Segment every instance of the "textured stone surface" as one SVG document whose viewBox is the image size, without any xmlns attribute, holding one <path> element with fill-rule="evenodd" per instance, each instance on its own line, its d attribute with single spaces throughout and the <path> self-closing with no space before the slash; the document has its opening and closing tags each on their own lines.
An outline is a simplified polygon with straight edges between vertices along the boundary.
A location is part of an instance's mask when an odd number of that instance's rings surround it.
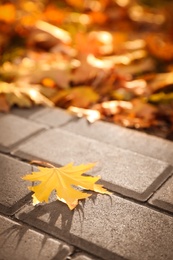
<svg viewBox="0 0 173 260">
<path fill-rule="evenodd" d="M 128 129 L 109 123 L 99 121 L 93 124 L 89 124 L 85 119 L 81 119 L 79 122 L 72 121 L 68 124 L 63 126 L 64 129 L 74 132 L 80 135 L 86 136 L 97 140 L 115 145 L 116 147 L 120 147 L 126 149 L 145 155 L 167 162 L 173 165 L 173 142 L 169 141 L 156 137 L 152 136 L 133 130 Z"/>
<path fill-rule="evenodd" d="M 170 178 L 169 178 L 167 182 L 157 191 L 156 192 L 152 198 L 151 198 L 149 202 L 154 205 L 161 208 L 169 211 L 173 213 L 173 176 Z"/>
<path fill-rule="evenodd" d="M 35 207 L 27 205 L 18 212 L 17 217 L 23 221 L 51 234 L 58 238 L 62 239 L 86 251 L 104 259 L 115 260 L 115 259 L 150 260 L 169 260 L 173 259 L 173 248 L 172 244 L 173 238 L 173 218 L 169 216 L 113 195 L 111 197 L 104 195 L 97 195 L 97 197 L 88 199 L 79 205 L 74 211 L 70 211 L 66 205 L 61 202 L 56 201 L 46 205 L 42 205 Z"/>
<path fill-rule="evenodd" d="M 24 225 L 18 224 L 18 223 L 4 217 L 0 216 L 0 259 L 3 260 L 54 260 L 52 259 L 61 260 L 66 260 L 68 255 L 72 252 L 72 247 L 70 247 L 66 244 L 61 242 L 56 239 L 53 239 L 47 235 L 39 233 L 35 231 L 30 229 Z"/>
<path fill-rule="evenodd" d="M 34 114 L 39 111 L 44 110 L 44 108 L 40 106 L 34 106 L 36 107 L 26 108 L 22 108 L 14 107 L 11 109 L 11 113 L 13 114 L 24 118 L 28 118 Z"/>
<path fill-rule="evenodd" d="M 41 123 L 46 124 L 46 125 L 55 127 L 59 126 L 63 126 L 70 122 L 71 121 L 75 120 L 73 121 L 79 120 L 75 117 L 66 112 L 65 110 L 57 108 L 56 109 L 46 108 L 45 109 L 40 111 L 36 113 L 32 116 L 30 118 L 35 121 Z"/>
<path fill-rule="evenodd" d="M 92 174 L 101 175 L 102 178 L 106 187 L 112 190 L 143 201 L 147 199 L 152 193 L 172 172 L 172 168 L 165 163 L 145 156 L 141 155 L 106 144 L 80 136 L 75 135 L 60 129 L 53 129 L 40 134 L 19 147 L 19 149 L 14 153 L 29 160 L 35 158 L 50 162 L 55 164 L 64 165 L 70 162 L 74 162 L 76 164 L 94 162 L 98 162 L 96 167 L 92 170 Z"/>
<path fill-rule="evenodd" d="M 0 154 L 0 212 L 2 212 L 8 214 L 12 214 L 21 206 L 26 202 L 28 196 L 28 200 L 31 197 L 26 195 L 30 194 L 28 188 L 27 190 L 28 183 L 25 182 L 27 181 L 22 180 L 21 177 L 28 173 L 32 171 L 32 166 L 14 159 L 4 155 Z"/>
<path fill-rule="evenodd" d="M 44 128 L 40 125 L 42 124 L 39 125 L 36 123 L 14 115 L 9 114 L 1 117 L 0 118 L 0 150 L 4 152 L 9 152 L 12 148 L 12 147 L 16 145 L 23 140 L 33 134 L 39 131 Z"/>
<path fill-rule="evenodd" d="M 4 116 L 6 114 L 1 112 L 0 113 L 0 117 Z"/>
</svg>

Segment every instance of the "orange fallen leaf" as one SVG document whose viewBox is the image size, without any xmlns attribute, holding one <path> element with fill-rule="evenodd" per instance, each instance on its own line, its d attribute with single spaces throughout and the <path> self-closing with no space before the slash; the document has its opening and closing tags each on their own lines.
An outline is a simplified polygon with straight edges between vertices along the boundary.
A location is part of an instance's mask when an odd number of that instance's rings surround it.
<svg viewBox="0 0 173 260">
<path fill-rule="evenodd" d="M 41 183 L 36 186 L 29 187 L 27 188 L 35 193 L 32 195 L 33 199 L 33 204 L 35 205 L 42 202 L 48 202 L 49 197 L 53 190 L 56 190 L 57 199 L 67 204 L 71 210 L 75 208 L 78 204 L 78 200 L 88 198 L 93 194 L 86 193 L 82 190 L 90 190 L 104 194 L 111 194 L 99 184 L 94 184 L 101 178 L 98 176 L 83 176 L 82 174 L 91 169 L 95 166 L 95 163 L 90 163 L 86 165 L 82 165 L 74 166 L 73 163 L 70 163 L 65 166 L 57 168 L 52 165 L 52 168 L 48 168 L 38 167 L 40 171 L 38 172 L 32 172 L 32 174 L 27 175 L 21 178 L 29 181 L 40 181 Z"/>
<path fill-rule="evenodd" d="M 3 21 L 10 24 L 14 22 L 16 17 L 16 9 L 14 5 L 9 3 L 5 4 L 0 6 L 0 21 Z"/>
<path fill-rule="evenodd" d="M 8 103 L 6 100 L 5 95 L 4 94 L 0 94 L 0 111 L 5 112 L 9 112 L 10 108 L 9 104 Z"/>
</svg>

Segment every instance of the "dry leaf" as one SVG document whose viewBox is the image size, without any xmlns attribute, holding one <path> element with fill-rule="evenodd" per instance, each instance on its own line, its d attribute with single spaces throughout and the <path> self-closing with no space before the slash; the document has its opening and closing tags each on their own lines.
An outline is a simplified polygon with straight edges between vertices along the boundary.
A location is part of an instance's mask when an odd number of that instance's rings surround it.
<svg viewBox="0 0 173 260">
<path fill-rule="evenodd" d="M 173 42 L 167 37 L 163 37 L 165 36 L 158 34 L 160 35 L 153 34 L 155 35 L 151 34 L 153 35 L 149 35 L 146 40 L 147 40 L 148 47 L 150 51 L 154 56 L 158 58 L 166 61 L 170 61 L 173 60 Z"/>
<path fill-rule="evenodd" d="M 16 17 L 16 10 L 14 5 L 9 3 L 5 4 L 0 6 L 0 21 L 3 21 L 10 24 L 14 22 Z"/>
<path fill-rule="evenodd" d="M 33 199 L 33 204 L 35 205 L 42 202 L 48 202 L 49 197 L 53 190 L 56 190 L 57 199 L 67 204 L 71 210 L 75 208 L 78 204 L 78 200 L 87 198 L 93 194 L 83 192 L 82 190 L 89 190 L 97 192 L 104 194 L 111 194 L 107 190 L 102 187 L 103 186 L 95 183 L 101 178 L 98 176 L 83 176 L 82 174 L 91 169 L 95 166 L 95 163 L 91 163 L 86 165 L 82 165 L 74 166 L 73 163 L 70 163 L 65 166 L 58 168 L 54 167 L 52 168 L 48 168 L 38 167 L 40 171 L 38 172 L 32 172 L 32 174 L 26 175 L 21 179 L 32 181 L 40 181 L 41 183 L 36 186 L 29 187 L 27 188 L 35 193 L 32 195 Z"/>
<path fill-rule="evenodd" d="M 20 82 L 16 83 L 11 83 L 1 82 L 0 85 L 0 94 L 4 95 L 5 99 L 7 103 L 10 107 L 14 105 L 18 105 L 20 107 L 31 107 L 33 103 L 34 104 L 39 105 L 53 106 L 53 103 L 47 98 L 41 94 L 39 90 L 37 85 L 30 85 L 26 83 L 22 83 L 26 86 L 22 86 L 21 87 Z"/>
<path fill-rule="evenodd" d="M 71 38 L 69 33 L 66 31 L 56 26 L 50 24 L 40 20 L 38 21 L 37 21 L 35 25 L 37 29 L 39 29 L 50 34 L 56 38 L 60 40 L 64 43 L 69 44 L 71 42 Z"/>
<path fill-rule="evenodd" d="M 150 96 L 148 100 L 152 103 L 163 103 L 161 102 L 165 103 L 169 103 L 173 101 L 173 92 L 169 93 L 160 92 L 155 94 L 154 94 Z"/>
<path fill-rule="evenodd" d="M 124 101 L 120 101 L 114 100 L 116 101 L 110 101 L 104 102 L 101 104 L 101 108 L 102 108 L 104 114 L 109 115 L 114 115 L 119 113 L 123 110 L 127 111 L 132 109 L 133 107 L 132 103 L 130 102 Z"/>
<path fill-rule="evenodd" d="M 10 107 L 6 100 L 6 98 L 4 94 L 0 94 L 0 113 L 1 111 L 4 112 L 8 112 L 10 109 Z"/>
<path fill-rule="evenodd" d="M 83 117 L 84 117 L 89 121 L 87 122 L 93 123 L 98 120 L 101 119 L 101 115 L 99 111 L 92 109 L 85 109 L 72 106 L 71 105 L 68 109 L 68 110 L 71 114 L 75 115 L 80 118 Z"/>
<path fill-rule="evenodd" d="M 75 87 L 66 89 L 64 90 L 58 91 L 58 93 L 54 95 L 51 99 L 54 103 L 63 107 L 74 106 L 79 107 L 86 108 L 93 103 L 97 102 L 99 98 L 99 95 L 89 86 L 78 86 L 80 87 Z"/>
<path fill-rule="evenodd" d="M 172 112 L 173 108 L 172 94 L 173 90 L 173 45 L 172 30 L 173 18 L 171 1 L 153 1 L 150 6 L 151 1 L 109 0 L 96 0 L 84 1 L 80 0 L 52 1 L 41 1 L 22 0 L 18 1 L 1 1 L 0 10 L 0 52 L 1 56 L 0 77 L 0 111 L 8 111 L 12 105 L 16 104 L 21 107 L 30 107 L 35 104 L 42 104 L 50 106 L 54 104 L 59 107 L 66 108 L 79 117 L 84 116 L 89 122 L 93 122 L 100 118 L 125 126 L 145 129 L 157 127 L 159 132 L 166 125 L 169 133 L 173 126 Z M 166 105 L 165 110 L 162 105 Z"/>
</svg>

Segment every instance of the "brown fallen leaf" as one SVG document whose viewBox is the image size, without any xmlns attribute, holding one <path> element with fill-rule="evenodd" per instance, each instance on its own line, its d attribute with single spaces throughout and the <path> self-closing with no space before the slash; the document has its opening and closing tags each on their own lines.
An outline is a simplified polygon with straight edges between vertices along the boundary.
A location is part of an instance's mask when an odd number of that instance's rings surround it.
<svg viewBox="0 0 173 260">
<path fill-rule="evenodd" d="M 172 41 L 167 37 L 164 36 L 166 35 L 157 34 L 151 35 L 149 35 L 146 40 L 147 44 L 148 47 L 150 52 L 156 57 L 163 60 L 168 61 L 172 61 L 173 59 L 173 41 Z"/>
<path fill-rule="evenodd" d="M 122 110 L 121 112 L 114 114 L 113 121 L 123 126 L 128 127 L 139 129 L 142 128 L 148 128 L 152 126 L 157 124 L 156 116 L 158 112 L 158 109 L 154 106 L 143 101 L 139 99 L 134 99 L 131 103 L 132 107 L 128 109 Z"/>
<path fill-rule="evenodd" d="M 36 186 L 29 187 L 27 188 L 35 193 L 32 195 L 33 199 L 33 204 L 35 205 L 42 202 L 48 202 L 49 197 L 52 191 L 56 190 L 57 199 L 67 204 L 71 211 L 73 209 L 78 205 L 78 200 L 87 198 L 93 195 L 82 191 L 85 190 L 89 190 L 97 192 L 104 194 L 112 194 L 105 189 L 104 189 L 102 185 L 94 184 L 101 178 L 98 176 L 83 176 L 82 174 L 91 169 L 95 166 L 95 163 L 91 163 L 86 165 L 82 165 L 74 166 L 73 163 L 70 163 L 65 166 L 57 168 L 52 165 L 52 168 L 48 168 L 38 167 L 39 172 L 32 172 L 32 174 L 26 175 L 22 179 L 30 181 L 40 181 L 41 183 Z"/>
<path fill-rule="evenodd" d="M 89 86 L 78 86 L 80 87 L 67 88 L 69 89 L 62 90 L 57 92 L 51 99 L 55 104 L 63 107 L 74 106 L 83 108 L 87 108 L 90 104 L 97 102 L 99 98 L 99 95 Z"/>
<path fill-rule="evenodd" d="M 0 94 L 0 111 L 3 112 L 8 112 L 10 109 L 10 107 L 8 103 L 4 94 Z"/>
</svg>

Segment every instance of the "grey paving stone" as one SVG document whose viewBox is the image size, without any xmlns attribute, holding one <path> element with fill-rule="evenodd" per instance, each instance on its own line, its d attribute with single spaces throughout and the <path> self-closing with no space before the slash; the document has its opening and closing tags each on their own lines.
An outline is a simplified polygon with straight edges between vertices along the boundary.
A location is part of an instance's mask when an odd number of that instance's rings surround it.
<svg viewBox="0 0 173 260">
<path fill-rule="evenodd" d="M 161 213 L 135 203 L 113 195 L 111 197 L 106 195 L 98 195 L 94 197 L 86 200 L 77 207 L 74 211 L 70 211 L 64 203 L 56 201 L 46 205 L 40 205 L 34 208 L 33 206 L 27 205 L 18 212 L 17 217 L 21 220 L 53 235 L 60 239 L 62 239 L 92 254 L 107 260 L 123 259 L 138 260 L 173 260 L 173 249 L 172 245 L 173 237 L 173 217 Z"/>
<path fill-rule="evenodd" d="M 13 107 L 10 112 L 15 115 L 25 118 L 28 118 L 34 114 L 39 111 L 43 110 L 45 109 L 41 106 L 36 106 L 29 108 L 25 108 Z"/>
<path fill-rule="evenodd" d="M 68 255 L 72 252 L 72 248 L 66 244 L 45 234 L 42 234 L 30 229 L 26 226 L 18 223 L 7 218 L 0 216 L 0 248 L 1 246 L 0 255 L 0 259 L 3 260 L 54 260 L 52 259 L 61 260 L 66 260 Z"/>
<path fill-rule="evenodd" d="M 38 112 L 31 116 L 30 118 L 35 121 L 41 123 L 45 124 L 49 126 L 56 127 L 65 125 L 71 121 L 75 121 L 78 120 L 77 118 L 71 115 L 64 110 L 59 108 L 53 108 L 55 109 L 49 108 L 45 108 L 45 109 Z"/>
<path fill-rule="evenodd" d="M 1 175 L 0 182 L 0 212 L 2 212 L 6 214 L 12 214 L 25 203 L 26 203 L 26 201 L 30 199 L 30 193 L 28 189 L 27 188 L 27 184 L 23 179 L 22 181 L 21 177 L 28 173 L 32 171 L 32 166 L 9 157 L 5 155 L 0 154 L 0 177 Z"/>
<path fill-rule="evenodd" d="M 156 192 L 149 201 L 149 203 L 158 207 L 169 211 L 173 213 L 173 176 L 167 180 L 166 183 L 164 183 L 162 187 L 157 191 Z"/>
<path fill-rule="evenodd" d="M 0 117 L 4 116 L 5 115 L 7 114 L 5 113 L 0 112 Z"/>
<path fill-rule="evenodd" d="M 109 143 L 121 148 L 130 150 L 151 157 L 167 162 L 173 165 L 173 142 L 156 137 L 152 136 L 133 130 L 124 128 L 110 123 L 98 121 L 93 124 L 89 124 L 85 119 L 82 119 L 77 122 L 73 121 L 61 127 L 72 132 L 98 140 L 107 143 Z"/>
<path fill-rule="evenodd" d="M 160 185 L 162 183 L 172 174 L 172 167 L 166 163 L 141 155 L 106 144 L 80 136 L 68 132 L 60 129 L 51 129 L 36 136 L 18 148 L 15 152 L 15 154 L 29 160 L 35 159 L 39 159 L 53 163 L 53 164 L 64 165 L 70 162 L 77 164 L 93 162 L 98 162 L 96 167 L 91 172 L 92 174 L 101 175 L 104 185 L 108 188 L 112 190 L 143 201 L 147 199 Z"/>
<path fill-rule="evenodd" d="M 17 116 L 9 114 L 6 115 L 1 117 L 0 118 L 0 151 L 6 152 L 10 152 L 11 149 L 20 142 L 25 139 L 43 129 L 43 126 L 36 123 Z"/>
</svg>

